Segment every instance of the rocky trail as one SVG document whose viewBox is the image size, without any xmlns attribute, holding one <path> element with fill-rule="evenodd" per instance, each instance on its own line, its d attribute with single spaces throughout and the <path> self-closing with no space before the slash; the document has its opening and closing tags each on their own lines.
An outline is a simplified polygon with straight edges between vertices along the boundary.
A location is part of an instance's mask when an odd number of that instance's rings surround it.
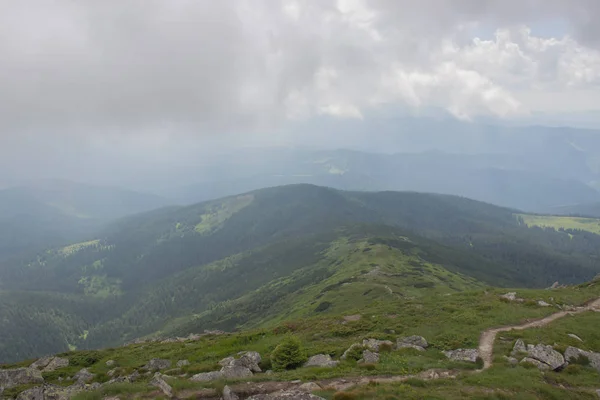
<svg viewBox="0 0 600 400">
<path fill-rule="evenodd" d="M 600 297 L 587 303 L 580 307 L 576 307 L 570 310 L 560 311 L 543 318 L 520 324 L 488 329 L 482 332 L 478 347 L 479 356 L 483 359 L 484 363 L 483 370 L 487 369 L 492 366 L 493 358 L 493 350 L 495 339 L 498 333 L 514 330 L 521 330 L 545 326 L 554 321 L 569 315 L 574 315 L 588 311 L 595 311 L 600 312 Z"/>
</svg>

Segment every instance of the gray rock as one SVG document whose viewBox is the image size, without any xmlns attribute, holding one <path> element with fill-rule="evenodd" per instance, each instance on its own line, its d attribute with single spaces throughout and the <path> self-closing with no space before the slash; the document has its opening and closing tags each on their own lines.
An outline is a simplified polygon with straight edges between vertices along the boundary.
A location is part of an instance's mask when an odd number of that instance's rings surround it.
<svg viewBox="0 0 600 400">
<path fill-rule="evenodd" d="M 523 340 L 521 339 L 517 339 L 517 340 L 515 343 L 511 352 L 511 355 L 517 355 L 520 353 L 527 353 L 527 348 Z"/>
<path fill-rule="evenodd" d="M 517 358 L 511 357 L 507 357 L 505 356 L 506 359 L 509 364 L 514 366 L 518 364 L 519 362 Z"/>
<path fill-rule="evenodd" d="M 564 356 L 566 361 L 570 362 L 574 361 L 581 356 L 584 356 L 588 358 L 590 362 L 590 366 L 600 372 L 600 353 L 585 351 L 581 349 L 575 347 L 569 346 L 565 351 Z"/>
<path fill-rule="evenodd" d="M 190 362 L 187 360 L 179 360 L 176 365 L 177 365 L 177 367 L 181 368 L 181 367 L 190 365 Z"/>
<path fill-rule="evenodd" d="M 337 366 L 340 362 L 332 360 L 331 355 L 321 354 L 317 354 L 319 355 L 311 356 L 304 365 L 304 367 L 333 367 Z"/>
<path fill-rule="evenodd" d="M 106 376 L 112 377 L 117 373 L 118 369 L 119 368 L 114 368 L 110 370 L 106 373 L 108 375 Z"/>
<path fill-rule="evenodd" d="M 416 335 L 410 336 L 397 339 L 397 349 L 404 348 L 414 348 L 418 350 L 425 350 L 428 346 L 428 342 L 424 337 Z"/>
<path fill-rule="evenodd" d="M 40 371 L 34 368 L 19 368 L 15 369 L 6 369 L 4 370 L 0 369 L 0 387 L 6 388 L 10 388 L 16 386 L 28 384 L 34 384 L 43 383 L 44 380 Z"/>
<path fill-rule="evenodd" d="M 527 349 L 527 353 L 528 352 L 533 350 L 535 346 L 531 344 L 527 344 L 526 349 Z"/>
<path fill-rule="evenodd" d="M 109 360 L 105 362 L 106 366 L 110 367 L 116 364 L 117 363 L 113 360 Z"/>
<path fill-rule="evenodd" d="M 162 359 L 152 359 L 146 364 L 145 368 L 151 371 L 161 370 L 170 368 L 171 366 L 171 362 L 170 360 Z"/>
<path fill-rule="evenodd" d="M 533 358 L 546 364 L 549 365 L 552 370 L 556 370 L 561 368 L 565 364 L 565 360 L 562 354 L 552 348 L 552 346 L 540 344 L 537 344 L 533 349 L 528 352 L 530 358 Z"/>
<path fill-rule="evenodd" d="M 141 376 L 140 374 L 136 369 L 133 373 L 128 376 L 128 380 L 131 382 L 133 382 L 137 381 Z"/>
<path fill-rule="evenodd" d="M 262 360 L 261 356 L 258 352 L 252 351 L 240 352 L 241 358 L 240 356 L 239 361 L 240 365 L 249 369 L 253 372 L 261 372 L 259 365 Z"/>
<path fill-rule="evenodd" d="M 364 350 L 362 356 L 362 360 L 358 362 L 369 364 L 374 364 L 378 363 L 380 359 L 380 355 L 378 353 L 372 352 L 369 350 Z"/>
<path fill-rule="evenodd" d="M 68 367 L 69 365 L 69 360 L 65 358 L 57 357 L 53 357 L 51 361 L 48 364 L 43 370 L 43 372 L 51 372 L 61 368 Z"/>
<path fill-rule="evenodd" d="M 45 385 L 32 388 L 24 391 L 19 394 L 16 399 L 19 400 L 69 400 L 78 393 L 86 389 L 85 386 L 76 386 L 64 387 L 46 384 Z"/>
<path fill-rule="evenodd" d="M 479 355 L 477 349 L 455 349 L 457 350 L 444 351 L 443 353 L 450 359 L 454 361 L 458 361 L 471 362 L 475 363 Z"/>
<path fill-rule="evenodd" d="M 223 400 L 239 400 L 239 396 L 238 396 L 232 391 L 230 387 L 226 385 L 223 390 L 222 396 Z"/>
<path fill-rule="evenodd" d="M 552 305 L 542 300 L 538 300 L 540 301 L 537 301 L 537 304 L 542 307 L 549 307 Z"/>
<path fill-rule="evenodd" d="M 235 358 L 233 357 L 226 357 L 217 363 L 223 367 L 231 365 L 235 362 Z"/>
<path fill-rule="evenodd" d="M 324 398 L 305 392 L 297 390 L 288 390 L 286 391 L 281 391 L 269 394 L 260 394 L 251 396 L 246 399 L 248 400 L 325 400 Z"/>
<path fill-rule="evenodd" d="M 393 342 L 386 340 L 369 339 L 365 339 L 362 344 L 363 346 L 364 347 L 374 352 L 378 352 L 380 351 L 380 347 L 383 345 L 389 346 L 390 349 L 393 348 Z"/>
<path fill-rule="evenodd" d="M 569 332 L 568 336 L 581 342 L 583 342 L 583 340 L 578 336 L 574 334 L 570 333 Z"/>
<path fill-rule="evenodd" d="M 348 354 L 354 350 L 356 348 L 364 349 L 362 345 L 358 343 L 354 343 L 346 350 L 340 358 L 342 360 L 348 359 L 347 358 Z"/>
<path fill-rule="evenodd" d="M 235 365 L 230 365 L 222 368 L 221 372 L 224 378 L 229 379 L 236 379 L 245 378 L 249 377 L 253 375 L 252 371 L 246 367 Z"/>
<path fill-rule="evenodd" d="M 223 372 L 219 371 L 211 371 L 213 372 L 200 373 L 195 375 L 190 378 L 191 381 L 200 382 L 207 382 L 222 379 L 224 376 Z"/>
<path fill-rule="evenodd" d="M 520 363 L 529 363 L 534 365 L 540 370 L 550 370 L 550 366 L 533 358 L 527 357 L 526 357 L 522 359 Z"/>
<path fill-rule="evenodd" d="M 302 391 L 309 392 L 317 391 L 323 389 L 319 385 L 313 382 L 308 382 L 299 386 L 298 389 Z"/>
<path fill-rule="evenodd" d="M 93 379 L 95 375 L 89 372 L 87 368 L 83 368 L 73 376 L 73 379 L 80 383 L 86 383 Z"/>
<path fill-rule="evenodd" d="M 516 294 L 518 293 L 514 292 L 509 292 L 505 294 L 500 296 L 502 298 L 506 299 L 510 301 L 514 301 L 517 299 Z"/>
<path fill-rule="evenodd" d="M 173 397 L 173 390 L 171 386 L 162 378 L 162 375 L 158 372 L 156 372 L 153 378 L 149 383 L 151 385 L 159 388 L 163 393 L 166 397 L 171 398 Z"/>
<path fill-rule="evenodd" d="M 29 368 L 42 369 L 46 367 L 49 364 L 53 357 L 45 357 L 41 358 L 32 363 Z"/>
</svg>

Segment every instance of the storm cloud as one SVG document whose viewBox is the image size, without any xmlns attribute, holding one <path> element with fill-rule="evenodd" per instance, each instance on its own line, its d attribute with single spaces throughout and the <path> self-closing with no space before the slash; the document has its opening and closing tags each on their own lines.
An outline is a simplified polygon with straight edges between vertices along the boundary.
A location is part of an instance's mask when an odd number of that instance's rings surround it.
<svg viewBox="0 0 600 400">
<path fill-rule="evenodd" d="M 68 171 L 70 159 L 87 158 L 85 154 L 114 153 L 114 147 L 142 150 L 134 156 L 142 160 L 155 148 L 169 149 L 165 141 L 177 140 L 182 149 L 194 138 L 228 134 L 245 135 L 275 132 L 285 122 L 325 115 L 337 118 L 364 118 L 379 108 L 417 109 L 436 106 L 464 120 L 481 115 L 510 119 L 536 112 L 589 110 L 593 103 L 600 104 L 600 28 L 596 22 L 600 14 L 598 1 L 525 0 L 521 1 L 481 0 L 370 0 L 268 1 L 128 0 L 116 1 L 19 0 L 0 4 L 0 156 L 12 169 L 30 157 L 49 167 L 63 163 Z"/>
</svg>

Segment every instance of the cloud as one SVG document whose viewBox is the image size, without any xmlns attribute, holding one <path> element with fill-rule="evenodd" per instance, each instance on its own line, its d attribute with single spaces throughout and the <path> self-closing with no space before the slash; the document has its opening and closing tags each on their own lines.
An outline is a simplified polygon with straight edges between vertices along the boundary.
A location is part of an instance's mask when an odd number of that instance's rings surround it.
<svg viewBox="0 0 600 400">
<path fill-rule="evenodd" d="M 162 139 L 177 133 L 200 137 L 229 133 L 248 133 L 272 130 L 284 121 L 328 115 L 343 119 L 364 118 L 379 107 L 403 108 L 440 107 L 465 120 L 482 114 L 511 119 L 530 112 L 589 109 L 599 103 L 600 61 L 600 1 L 526 0 L 515 2 L 496 0 L 335 0 L 304 1 L 235 0 L 229 1 L 163 0 L 134 0 L 89 2 L 22 0 L 3 3 L 0 18 L 0 156 L 22 159 L 26 149 L 37 148 L 36 158 L 41 156 L 48 143 L 68 149 L 120 146 L 123 136 L 142 138 L 129 147 L 151 152 Z M 547 26 L 544 36 L 528 27 Z"/>
</svg>

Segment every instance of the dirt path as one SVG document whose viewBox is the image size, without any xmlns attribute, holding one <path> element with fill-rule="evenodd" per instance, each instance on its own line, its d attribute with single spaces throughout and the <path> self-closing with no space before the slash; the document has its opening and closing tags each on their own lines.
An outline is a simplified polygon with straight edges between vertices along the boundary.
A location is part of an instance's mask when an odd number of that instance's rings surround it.
<svg viewBox="0 0 600 400">
<path fill-rule="evenodd" d="M 561 311 L 537 320 L 527 322 L 522 324 L 488 329 L 482 332 L 478 346 L 479 356 L 483 359 L 484 363 L 483 369 L 491 368 L 493 357 L 493 348 L 496 336 L 500 332 L 505 332 L 513 330 L 521 330 L 545 326 L 550 323 L 567 315 L 575 315 L 587 311 L 600 311 L 600 297 L 580 307 L 577 307 L 571 310 Z"/>
</svg>

